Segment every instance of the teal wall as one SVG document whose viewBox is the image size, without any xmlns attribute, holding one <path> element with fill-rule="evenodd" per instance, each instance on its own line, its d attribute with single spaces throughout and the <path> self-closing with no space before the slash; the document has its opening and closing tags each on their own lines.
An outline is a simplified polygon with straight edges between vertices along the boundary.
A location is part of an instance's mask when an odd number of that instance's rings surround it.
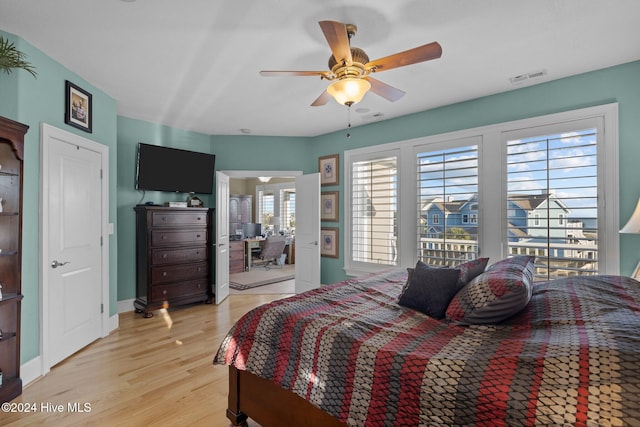
<svg viewBox="0 0 640 427">
<path fill-rule="evenodd" d="M 138 142 L 174 146 L 217 154 L 216 168 L 220 170 L 302 170 L 306 173 L 317 172 L 317 157 L 337 153 L 343 157 L 344 150 L 431 135 L 613 102 L 619 102 L 620 176 L 620 223 L 624 223 L 633 210 L 640 193 L 640 169 L 636 165 L 640 152 L 640 86 L 637 82 L 640 71 L 640 61 L 584 74 L 393 119 L 352 128 L 349 140 L 342 131 L 311 138 L 207 135 L 117 116 L 116 101 L 20 38 L 5 33 L 38 69 L 38 79 L 23 71 L 17 71 L 10 75 L 0 74 L 0 114 L 31 126 L 26 141 L 23 247 L 24 252 L 23 277 L 22 362 L 28 361 L 39 355 L 38 217 L 39 171 L 39 123 L 44 121 L 54 126 L 73 132 L 108 146 L 110 153 L 109 211 L 110 221 L 115 224 L 116 234 L 110 237 L 110 313 L 114 314 L 117 302 L 135 297 L 135 274 L 133 206 L 141 200 L 141 194 L 135 190 L 135 149 Z M 88 134 L 64 124 L 64 80 L 70 80 L 92 93 L 94 102 L 93 134 Z M 631 274 L 640 256 L 640 235 L 621 235 L 621 274 Z M 344 246 L 341 241 L 340 259 L 322 258 L 322 283 L 330 283 L 347 278 L 342 270 Z M 183 200 L 187 195 L 147 192 L 144 201 Z M 340 185 L 322 188 L 323 191 L 339 190 L 344 195 L 344 163 L 340 161 Z M 341 202 L 339 227 L 343 228 L 344 207 Z M 204 199 L 208 206 L 214 206 L 213 196 Z"/>
<path fill-rule="evenodd" d="M 640 195 L 640 169 L 636 165 L 640 154 L 640 85 L 640 61 L 618 66 L 460 103 L 351 129 L 351 137 L 346 139 L 344 130 L 314 138 L 312 155 L 316 157 L 340 152 L 342 160 L 344 150 L 437 134 L 582 108 L 614 102 L 619 102 L 619 136 L 620 224 L 624 224 L 633 211 Z M 621 236 L 620 253 L 620 274 L 631 274 L 640 258 L 640 235 L 625 235 Z M 344 262 L 341 254 L 339 259 L 322 258 L 322 283 L 332 283 L 346 278 L 342 269 Z M 342 196 L 344 189 L 344 179 L 339 185 L 325 190 L 339 190 Z M 343 207 L 341 203 L 340 226 L 343 230 Z M 340 162 L 340 177 L 344 176 L 344 163 Z M 344 241 L 338 251 L 344 255 Z"/>
<path fill-rule="evenodd" d="M 118 289 L 117 300 L 122 301 L 135 298 L 135 219 L 133 207 L 137 204 L 150 201 L 160 204 L 169 201 L 185 201 L 188 195 L 180 193 L 146 192 L 143 200 L 143 193 L 135 190 L 135 179 L 137 146 L 139 142 L 185 149 L 216 154 L 216 170 L 288 170 L 293 169 L 311 171 L 315 164 L 308 152 L 310 143 L 307 138 L 234 136 L 212 136 L 119 116 L 117 125 L 118 141 L 118 190 L 117 207 L 118 229 Z M 215 194 L 211 196 L 199 196 L 208 207 L 215 207 Z"/>
<path fill-rule="evenodd" d="M 40 311 L 39 288 L 39 241 L 40 147 L 40 123 L 44 122 L 61 129 L 78 134 L 108 147 L 110 156 L 109 173 L 109 222 L 115 223 L 117 149 L 116 144 L 116 101 L 112 98 L 21 39 L 8 34 L 1 33 L 13 41 L 18 49 L 27 55 L 27 60 L 35 66 L 38 74 L 36 79 L 23 70 L 14 71 L 11 75 L 0 74 L 0 113 L 4 116 L 30 126 L 25 138 L 23 209 L 23 251 L 22 286 L 24 297 L 22 304 L 21 345 L 21 363 L 28 361 L 40 355 L 39 338 Z M 64 124 L 65 80 L 69 80 L 92 94 L 93 104 L 93 133 L 90 134 Z M 116 278 L 117 274 L 117 233 L 110 237 L 110 314 L 115 314 L 117 310 Z"/>
</svg>

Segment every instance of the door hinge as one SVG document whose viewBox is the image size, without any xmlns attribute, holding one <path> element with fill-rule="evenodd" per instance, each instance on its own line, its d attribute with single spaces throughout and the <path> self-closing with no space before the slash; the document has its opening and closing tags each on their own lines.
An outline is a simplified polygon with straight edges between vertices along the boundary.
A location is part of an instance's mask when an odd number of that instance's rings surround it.
<svg viewBox="0 0 640 427">
<path fill-rule="evenodd" d="M 102 248 L 103 244 L 103 236 L 100 236 L 100 245 Z"/>
<path fill-rule="evenodd" d="M 103 314 L 104 312 L 104 304 L 101 303 L 101 309 L 100 313 Z"/>
<path fill-rule="evenodd" d="M 103 169 L 100 169 L 100 179 L 103 179 Z"/>
</svg>

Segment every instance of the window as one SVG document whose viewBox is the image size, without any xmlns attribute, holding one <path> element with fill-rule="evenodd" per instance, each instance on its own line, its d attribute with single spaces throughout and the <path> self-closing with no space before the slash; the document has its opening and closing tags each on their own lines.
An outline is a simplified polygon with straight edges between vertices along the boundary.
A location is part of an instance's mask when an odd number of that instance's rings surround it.
<svg viewBox="0 0 640 427">
<path fill-rule="evenodd" d="M 598 180 L 597 129 L 575 130 L 567 132 L 507 140 L 507 203 L 509 211 L 520 211 L 534 215 L 532 223 L 521 221 L 516 213 L 507 219 L 509 253 L 514 253 L 514 248 L 536 250 L 536 275 L 543 280 L 572 275 L 597 273 L 598 233 Z"/>
<path fill-rule="evenodd" d="M 433 222 L 434 226 L 441 225 L 428 235 L 419 234 L 417 258 L 430 265 L 455 265 L 477 257 L 477 227 L 470 225 L 468 208 L 476 203 L 478 191 L 478 145 L 473 145 L 429 151 L 422 151 L 416 154 L 418 199 L 417 206 L 422 210 L 417 213 L 419 219 L 433 211 L 443 212 L 444 220 L 442 224 Z"/>
<path fill-rule="evenodd" d="M 295 230 L 295 189 L 285 189 L 281 190 L 280 194 L 280 198 L 282 203 L 280 211 L 280 224 L 281 230 L 289 230 L 287 231 Z"/>
<path fill-rule="evenodd" d="M 267 184 L 256 186 L 257 214 L 256 221 L 261 223 L 263 232 L 268 233 L 287 232 L 295 229 L 295 186 L 293 182 L 282 182 L 284 183 Z"/>
<path fill-rule="evenodd" d="M 576 274 L 619 274 L 618 161 L 618 120 L 617 103 L 533 118 L 345 151 L 344 256 L 345 270 L 349 276 L 376 271 L 391 265 L 410 267 L 420 258 L 432 264 L 452 265 L 477 256 L 489 257 L 492 263 L 511 254 L 536 255 L 536 273 L 539 279 Z"/>
<path fill-rule="evenodd" d="M 352 261 L 356 263 L 372 263 L 386 265 L 397 265 L 397 253 L 396 249 L 397 241 L 396 217 L 397 197 L 397 158 L 393 156 L 385 156 L 378 158 L 356 161 L 352 163 L 351 196 L 351 251 Z"/>
</svg>

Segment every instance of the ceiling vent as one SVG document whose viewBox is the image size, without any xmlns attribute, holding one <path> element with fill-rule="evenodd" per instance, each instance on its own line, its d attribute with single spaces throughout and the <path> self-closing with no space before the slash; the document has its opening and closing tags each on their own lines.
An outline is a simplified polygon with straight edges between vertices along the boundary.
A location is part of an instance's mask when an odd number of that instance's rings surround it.
<svg viewBox="0 0 640 427">
<path fill-rule="evenodd" d="M 512 85 L 521 85 L 527 83 L 534 83 L 540 80 L 542 80 L 547 73 L 546 70 L 538 70 L 540 71 L 531 72 L 512 77 L 509 79 Z"/>
</svg>

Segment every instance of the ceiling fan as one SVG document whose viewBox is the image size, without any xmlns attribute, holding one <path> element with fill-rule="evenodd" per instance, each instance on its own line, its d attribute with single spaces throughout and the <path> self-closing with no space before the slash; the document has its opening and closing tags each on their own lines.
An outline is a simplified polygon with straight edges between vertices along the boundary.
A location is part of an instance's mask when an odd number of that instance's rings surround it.
<svg viewBox="0 0 640 427">
<path fill-rule="evenodd" d="M 442 54 L 442 48 L 437 41 L 371 61 L 363 49 L 350 46 L 350 40 L 356 34 L 357 28 L 354 24 L 346 24 L 335 21 L 320 21 L 319 24 L 331 49 L 332 53 L 328 64 L 330 71 L 260 71 L 261 76 L 316 76 L 333 82 L 310 106 L 324 106 L 332 96 L 338 103 L 350 106 L 360 101 L 369 90 L 392 102 L 396 101 L 406 94 L 405 92 L 371 77 L 370 74 L 434 59 L 440 58 Z"/>
</svg>

